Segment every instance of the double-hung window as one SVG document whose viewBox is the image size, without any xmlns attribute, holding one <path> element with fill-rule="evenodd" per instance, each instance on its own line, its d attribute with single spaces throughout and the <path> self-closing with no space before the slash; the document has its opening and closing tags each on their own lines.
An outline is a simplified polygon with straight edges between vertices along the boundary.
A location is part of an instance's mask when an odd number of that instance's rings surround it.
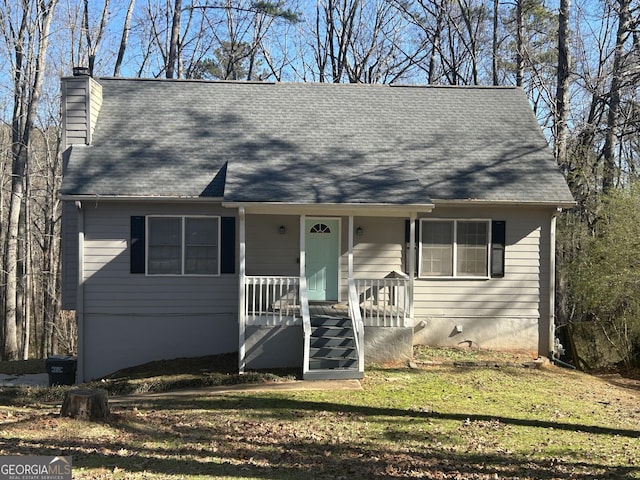
<svg viewBox="0 0 640 480">
<path fill-rule="evenodd" d="M 219 217 L 189 216 L 147 216 L 147 274 L 152 275 L 217 275 L 221 272 L 219 266 L 220 250 L 220 236 Z"/>
<path fill-rule="evenodd" d="M 489 261 L 491 236 L 491 220 L 430 220 L 422 219 L 420 231 L 420 277 L 474 277 L 487 278 L 489 274 Z"/>
</svg>

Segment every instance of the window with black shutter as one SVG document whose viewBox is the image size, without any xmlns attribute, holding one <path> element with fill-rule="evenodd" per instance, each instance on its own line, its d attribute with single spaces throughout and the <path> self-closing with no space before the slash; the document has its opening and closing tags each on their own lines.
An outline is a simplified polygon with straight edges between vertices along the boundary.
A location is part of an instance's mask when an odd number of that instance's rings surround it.
<svg viewBox="0 0 640 480">
<path fill-rule="evenodd" d="M 193 216 L 132 216 L 130 234 L 130 273 L 135 274 L 160 275 L 217 275 L 223 273 L 235 273 L 235 217 Z"/>
</svg>

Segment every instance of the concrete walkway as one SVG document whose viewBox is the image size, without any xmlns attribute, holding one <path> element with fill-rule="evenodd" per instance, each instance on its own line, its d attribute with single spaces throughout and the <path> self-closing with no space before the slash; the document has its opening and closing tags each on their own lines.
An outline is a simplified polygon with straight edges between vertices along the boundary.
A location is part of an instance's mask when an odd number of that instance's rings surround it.
<svg viewBox="0 0 640 480">
<path fill-rule="evenodd" d="M 330 391 L 343 390 L 362 391 L 362 386 L 358 380 L 350 379 L 342 380 L 302 380 L 282 382 L 274 382 L 255 384 L 243 384 L 198 388 L 158 393 L 152 393 L 116 396 L 109 396 L 109 404 L 131 404 L 151 400 L 159 400 L 178 399 L 190 397 L 203 397 L 244 392 L 293 391 Z M 28 374 L 16 375 L 0 374 L 0 387 L 19 387 L 40 386 L 45 387 L 49 385 L 48 373 Z"/>
<path fill-rule="evenodd" d="M 162 400 L 179 399 L 189 397 L 203 397 L 244 392 L 294 391 L 327 391 L 346 390 L 359 391 L 363 390 L 359 380 L 346 379 L 344 380 L 316 380 L 281 382 L 276 382 L 257 384 L 244 384 L 199 388 L 167 392 L 117 396 L 109 396 L 109 404 L 124 404 L 142 402 L 146 400 Z"/>
</svg>

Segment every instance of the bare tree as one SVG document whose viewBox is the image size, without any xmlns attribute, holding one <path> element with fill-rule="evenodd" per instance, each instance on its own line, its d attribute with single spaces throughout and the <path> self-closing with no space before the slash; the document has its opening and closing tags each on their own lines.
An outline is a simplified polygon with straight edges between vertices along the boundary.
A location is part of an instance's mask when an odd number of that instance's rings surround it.
<svg viewBox="0 0 640 480">
<path fill-rule="evenodd" d="M 399 0 L 393 0 L 394 5 L 413 25 L 420 39 L 420 49 L 429 53 L 423 60 L 417 55 L 413 56 L 414 64 L 427 73 L 427 83 L 466 84 L 481 84 L 480 72 L 486 59 L 483 52 L 490 51 L 488 36 L 489 27 L 488 21 L 490 17 L 484 2 L 473 0 L 457 0 L 453 2 L 445 0 L 417 0 L 413 2 L 406 2 Z"/>
<path fill-rule="evenodd" d="M 10 46 L 13 57 L 12 65 L 13 83 L 12 146 L 11 150 L 12 162 L 12 176 L 7 227 L 7 236 L 4 248 L 5 281 L 4 318 L 4 347 L 3 358 L 10 360 L 18 359 L 17 312 L 18 274 L 18 236 L 22 207 L 24 200 L 24 183 L 31 142 L 31 135 L 34 130 L 40 95 L 42 90 L 50 27 L 58 0 L 22 2 L 17 11 L 12 11 L 13 4 L 8 0 L 4 0 L 4 15 L 1 28 L 6 44 Z"/>
<path fill-rule="evenodd" d="M 299 21 L 298 13 L 287 7 L 287 2 L 282 1 L 272 2 L 249 2 L 245 0 L 227 1 L 221 5 L 210 5 L 198 8 L 206 13 L 205 18 L 210 29 L 207 33 L 212 38 L 210 51 L 204 50 L 199 56 L 193 55 L 189 61 L 187 75 L 191 77 L 214 78 L 228 80 L 260 80 L 269 75 L 266 71 L 260 71 L 261 66 L 265 56 L 274 52 L 268 50 L 265 44 L 265 38 L 276 26 L 295 23 Z"/>
<path fill-rule="evenodd" d="M 617 174 L 616 158 L 617 154 L 616 149 L 621 113 L 621 97 L 625 82 L 625 70 L 628 65 L 626 61 L 626 45 L 632 33 L 632 18 L 630 8 L 631 0 L 617 0 L 618 23 L 611 75 L 605 141 L 603 149 L 603 170 L 602 187 L 604 192 L 609 192 L 615 185 Z"/>
<path fill-rule="evenodd" d="M 129 35 L 131 28 L 131 20 L 133 13 L 135 5 L 135 0 L 129 0 L 129 3 L 125 17 L 120 44 L 116 61 L 114 68 L 114 77 L 118 77 L 120 75 L 120 71 L 128 43 Z"/>
<path fill-rule="evenodd" d="M 390 83 L 404 77 L 415 62 L 413 48 L 406 41 L 408 34 L 406 19 L 397 14 L 397 6 L 385 1 L 363 2 L 359 0 L 325 0 L 317 4 L 314 18 L 309 24 L 310 39 L 309 44 L 313 46 L 314 68 L 318 81 L 364 83 Z"/>
<path fill-rule="evenodd" d="M 87 52 L 89 73 L 93 76 L 97 51 L 102 40 L 107 22 L 109 9 L 110 0 L 104 0 L 103 8 L 98 26 L 95 32 L 95 38 L 92 32 L 89 22 L 89 0 L 84 0 L 84 7 L 83 22 L 87 45 Z"/>
</svg>

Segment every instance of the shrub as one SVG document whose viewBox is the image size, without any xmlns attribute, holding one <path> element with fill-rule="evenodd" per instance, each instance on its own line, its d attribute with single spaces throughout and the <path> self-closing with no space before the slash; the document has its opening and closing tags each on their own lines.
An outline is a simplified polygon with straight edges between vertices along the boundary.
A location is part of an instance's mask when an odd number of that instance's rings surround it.
<svg viewBox="0 0 640 480">
<path fill-rule="evenodd" d="M 640 186 L 634 186 L 628 189 L 618 190 L 603 198 L 596 220 L 591 229 L 575 228 L 574 233 L 578 241 L 576 251 L 565 267 L 575 311 L 574 320 L 591 321 L 601 333 L 605 344 L 616 352 L 628 367 L 633 363 L 640 344 Z"/>
</svg>

